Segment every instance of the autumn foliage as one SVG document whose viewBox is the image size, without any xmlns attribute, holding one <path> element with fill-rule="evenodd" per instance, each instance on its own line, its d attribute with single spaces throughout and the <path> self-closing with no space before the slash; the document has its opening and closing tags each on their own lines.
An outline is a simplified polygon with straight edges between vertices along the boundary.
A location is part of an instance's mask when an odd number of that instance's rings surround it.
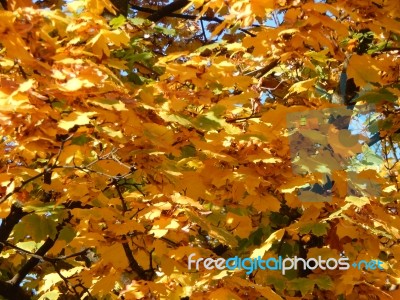
<svg viewBox="0 0 400 300">
<path fill-rule="evenodd" d="M 400 2 L 396 0 L 292 0 L 211 0 L 175 1 L 176 6 L 171 8 L 171 1 L 131 1 L 127 18 L 118 14 L 118 8 L 107 0 L 40 1 L 13 0 L 1 1 L 0 24 L 0 295 L 8 299 L 399 299 L 400 272 L 399 165 L 400 117 Z M 284 275 L 275 270 L 258 270 L 247 275 L 244 270 L 188 270 L 187 258 L 192 252 L 201 257 L 339 257 L 344 254 L 351 261 L 381 259 L 384 270 L 349 269 L 345 270 L 292 270 Z"/>
</svg>

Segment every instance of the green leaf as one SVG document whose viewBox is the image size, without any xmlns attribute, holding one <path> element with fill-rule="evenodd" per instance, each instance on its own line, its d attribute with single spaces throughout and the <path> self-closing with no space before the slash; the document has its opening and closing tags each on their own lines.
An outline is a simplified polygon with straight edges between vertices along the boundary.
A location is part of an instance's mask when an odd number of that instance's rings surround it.
<svg viewBox="0 0 400 300">
<path fill-rule="evenodd" d="M 237 134 L 241 132 L 239 128 L 235 127 L 231 124 L 227 123 L 223 117 L 227 107 L 220 105 L 216 105 L 209 111 L 204 114 L 198 116 L 193 122 L 194 126 L 200 129 L 209 131 L 210 130 L 218 130 L 222 128 L 226 130 L 228 134 Z"/>
<path fill-rule="evenodd" d="M 191 121 L 189 120 L 187 116 L 180 115 L 176 114 L 169 114 L 165 112 L 160 112 L 160 116 L 166 121 L 168 122 L 172 122 L 177 123 L 186 127 L 191 127 L 192 125 Z"/>
<path fill-rule="evenodd" d="M 26 242 L 20 242 L 16 244 L 16 246 L 27 251 L 32 252 L 34 253 L 43 243 L 44 242 L 37 243 L 33 241 L 28 241 Z"/>
<path fill-rule="evenodd" d="M 177 32 L 173 29 L 171 29 L 159 26 L 155 26 L 154 29 L 157 32 L 162 33 L 166 35 L 169 35 L 174 36 L 176 33 Z"/>
<path fill-rule="evenodd" d="M 258 228 L 258 229 L 250 234 L 249 241 L 250 241 L 252 245 L 257 245 L 257 246 L 261 245 L 263 236 L 264 236 L 264 233 L 262 228 Z"/>
<path fill-rule="evenodd" d="M 136 54 L 132 53 L 129 53 L 126 57 L 126 58 L 129 62 L 130 63 L 139 62 L 144 63 L 146 64 L 148 60 L 149 60 L 153 58 L 153 54 L 149 52 L 145 52 Z"/>
<path fill-rule="evenodd" d="M 63 102 L 62 100 L 60 101 L 55 101 L 51 102 L 51 103 L 52 108 L 59 109 L 57 110 L 61 110 L 65 109 L 66 104 L 64 100 Z"/>
<path fill-rule="evenodd" d="M 363 94 L 359 97 L 358 96 L 357 101 L 365 101 L 369 103 L 377 103 L 382 101 L 386 101 L 394 103 L 397 101 L 398 97 L 386 89 L 382 89 L 374 91 L 370 91 Z"/>
<path fill-rule="evenodd" d="M 318 236 L 322 236 L 326 234 L 329 227 L 330 227 L 329 224 L 320 223 L 316 223 L 312 228 L 311 230 L 314 235 Z"/>
<path fill-rule="evenodd" d="M 329 49 L 327 48 L 325 48 L 325 49 L 319 52 L 311 51 L 306 52 L 305 55 L 315 60 L 316 61 L 324 63 L 328 60 L 327 54 L 329 53 Z"/>
<path fill-rule="evenodd" d="M 51 211 L 53 212 L 58 211 L 60 211 L 64 209 L 64 206 L 60 205 L 56 205 L 53 203 L 44 203 L 40 201 L 36 201 L 29 203 L 32 205 L 28 205 L 24 206 L 24 211 L 29 212 L 34 212 L 39 215 L 47 213 Z"/>
<path fill-rule="evenodd" d="M 309 279 L 305 278 L 298 278 L 291 280 L 288 284 L 289 289 L 291 289 L 296 291 L 300 291 L 303 296 L 309 293 L 314 289 L 314 284 L 315 286 L 314 280 Z"/>
<path fill-rule="evenodd" d="M 268 285 L 273 285 L 278 291 L 282 291 L 286 288 L 285 287 L 287 280 L 284 276 L 267 276 L 266 281 L 265 283 Z"/>
<path fill-rule="evenodd" d="M 333 283 L 331 278 L 327 275 L 319 275 L 315 280 L 314 279 L 315 283 L 320 289 L 325 290 L 329 290 L 333 287 Z"/>
<path fill-rule="evenodd" d="M 200 53 L 204 52 L 206 50 L 213 50 L 218 49 L 221 45 L 221 43 L 214 43 L 212 44 L 206 45 L 198 48 L 195 52 Z"/>
<path fill-rule="evenodd" d="M 91 141 L 92 140 L 85 135 L 87 134 L 83 134 L 77 137 L 72 138 L 71 143 L 71 144 L 75 145 L 79 145 L 81 146 Z"/>
<path fill-rule="evenodd" d="M 300 227 L 299 232 L 301 234 L 306 234 L 311 232 L 312 233 L 317 236 L 322 236 L 326 234 L 329 227 L 329 224 L 323 223 L 306 223 L 306 224 Z"/>
<path fill-rule="evenodd" d="M 192 145 L 186 145 L 181 148 L 181 154 L 182 158 L 193 157 L 195 157 L 197 152 L 195 147 Z"/>
<path fill-rule="evenodd" d="M 68 243 L 72 241 L 75 238 L 76 234 L 75 230 L 71 227 L 70 226 L 66 226 L 60 231 L 59 238 L 60 240 L 64 240 Z"/>
<path fill-rule="evenodd" d="M 306 224 L 300 227 L 299 229 L 299 233 L 301 234 L 305 234 L 310 233 L 312 227 L 312 223 L 306 223 Z"/>
<path fill-rule="evenodd" d="M 208 220 L 207 220 L 193 212 L 187 209 L 185 213 L 189 216 L 190 220 L 200 226 L 203 230 L 207 231 L 208 235 L 216 239 L 222 243 L 231 247 L 236 247 L 238 243 L 235 237 L 227 230 L 222 227 L 213 226 L 209 224 Z"/>
<path fill-rule="evenodd" d="M 222 128 L 221 123 L 222 120 L 217 118 L 214 114 L 213 112 L 209 112 L 204 115 L 201 115 L 197 117 L 193 123 L 199 129 L 210 131 L 213 130 L 217 130 Z"/>
<path fill-rule="evenodd" d="M 384 161 L 382 157 L 378 155 L 369 147 L 363 147 L 363 151 L 364 150 L 362 154 L 363 156 L 361 160 L 361 163 L 364 165 L 373 166 L 377 166 L 382 165 Z"/>
<path fill-rule="evenodd" d="M 19 240 L 24 239 L 29 236 L 36 242 L 44 241 L 47 237 L 54 238 L 57 232 L 56 227 L 57 223 L 50 219 L 45 216 L 41 216 L 36 214 L 29 214 L 22 219 L 20 223 L 15 226 L 13 232 L 14 239 L 18 241 Z"/>
<path fill-rule="evenodd" d="M 141 85 L 145 83 L 145 78 L 141 76 L 138 75 L 138 74 L 131 72 L 130 72 L 127 77 L 128 81 L 132 82 L 137 85 Z"/>
<path fill-rule="evenodd" d="M 279 227 L 285 226 L 289 225 L 290 222 L 290 218 L 286 215 L 284 215 L 278 212 L 271 212 L 270 215 L 270 220 L 273 225 Z"/>
<path fill-rule="evenodd" d="M 141 18 L 138 17 L 134 18 L 128 18 L 129 21 L 132 25 L 139 26 L 149 22 L 148 20 Z"/>
<path fill-rule="evenodd" d="M 279 256 L 286 257 L 292 257 L 294 253 L 293 254 L 293 249 L 292 244 L 291 246 L 288 242 L 284 242 L 280 244 L 280 249 Z"/>
<path fill-rule="evenodd" d="M 125 17 L 122 15 L 117 16 L 119 17 L 113 18 L 110 22 L 110 26 L 114 29 L 115 29 L 123 25 L 126 21 Z"/>
</svg>

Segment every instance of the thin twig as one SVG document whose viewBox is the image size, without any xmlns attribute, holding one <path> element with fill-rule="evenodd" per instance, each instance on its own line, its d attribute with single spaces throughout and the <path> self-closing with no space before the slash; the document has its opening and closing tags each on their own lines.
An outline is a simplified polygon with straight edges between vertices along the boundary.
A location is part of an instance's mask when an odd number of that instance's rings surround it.
<svg viewBox="0 0 400 300">
<path fill-rule="evenodd" d="M 207 16 L 200 17 L 192 15 L 189 15 L 176 13 L 170 12 L 172 13 L 167 13 L 162 16 L 165 17 L 171 17 L 190 20 L 198 20 L 211 22 L 215 22 L 220 24 L 224 22 L 224 20 L 217 17 L 205 17 Z M 140 6 L 135 5 L 131 5 L 131 9 L 135 10 L 152 14 L 146 19 L 153 21 L 157 21 L 159 20 L 154 20 L 150 17 L 158 11 L 153 9 L 148 8 L 144 8 Z M 243 32 L 247 34 L 252 37 L 256 37 L 256 35 L 245 29 L 239 28 L 238 30 Z M 255 25 L 251 27 L 259 27 L 259 25 Z"/>
<path fill-rule="evenodd" d="M 117 192 L 122 204 L 122 210 L 123 208 L 122 215 L 126 214 L 125 213 L 128 209 L 127 205 L 121 191 L 120 192 L 120 187 L 116 181 L 114 184 L 114 185 L 117 191 Z"/>
<path fill-rule="evenodd" d="M 3 196 L 0 200 L 0 204 L 4 202 L 15 193 L 19 192 L 24 186 L 38 178 L 39 178 L 44 175 L 47 170 L 46 170 L 22 182 L 20 186 L 14 188 L 13 191 L 10 192 Z"/>
<path fill-rule="evenodd" d="M 260 118 L 262 116 L 258 114 L 254 114 L 256 115 L 252 115 L 245 117 L 234 118 L 226 119 L 227 124 L 228 123 L 232 123 L 241 122 L 252 119 Z"/>
<path fill-rule="evenodd" d="M 57 164 L 59 158 L 61 154 L 64 149 L 65 143 L 73 137 L 73 135 L 70 135 L 70 136 L 63 140 L 62 140 L 59 151 L 58 152 L 54 162 L 52 166 L 53 167 L 55 167 Z"/>
<path fill-rule="evenodd" d="M 84 250 L 68 255 L 61 256 L 55 257 L 50 257 L 43 255 L 39 255 L 37 254 L 21 248 L 6 241 L 2 241 L 4 242 L 0 242 L 3 246 L 6 246 L 16 250 L 32 257 L 39 259 L 40 261 L 44 261 L 53 262 L 67 260 L 65 259 L 71 258 L 82 255 L 87 253 L 91 248 L 85 248 Z"/>
<path fill-rule="evenodd" d="M 204 26 L 203 21 L 204 20 L 200 20 L 201 28 L 202 28 L 202 32 L 204 40 L 204 43 L 207 43 L 207 39 Z"/>
</svg>

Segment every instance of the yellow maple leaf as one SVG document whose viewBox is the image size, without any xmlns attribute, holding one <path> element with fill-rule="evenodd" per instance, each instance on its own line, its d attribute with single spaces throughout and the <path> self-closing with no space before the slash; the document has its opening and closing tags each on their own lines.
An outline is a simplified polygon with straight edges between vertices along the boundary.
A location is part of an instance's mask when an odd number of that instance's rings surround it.
<svg viewBox="0 0 400 300">
<path fill-rule="evenodd" d="M 274 8 L 275 2 L 274 0 L 250 0 L 250 2 L 253 13 L 260 17 L 265 17 L 266 14 L 271 12 Z"/>
<path fill-rule="evenodd" d="M 380 76 L 380 71 L 385 69 L 384 64 L 389 62 L 381 62 L 373 58 L 369 55 L 352 55 L 352 57 L 350 58 L 347 70 L 347 74 L 349 78 L 354 78 L 354 81 L 357 86 L 363 86 L 368 83 L 379 82 L 381 77 Z"/>
<path fill-rule="evenodd" d="M 65 118 L 59 122 L 58 127 L 63 129 L 68 130 L 75 126 L 76 125 L 85 125 L 90 124 L 91 119 L 90 118 L 97 114 L 94 112 L 72 112 L 72 113 L 68 115 L 69 116 Z"/>
<path fill-rule="evenodd" d="M 73 78 L 69 80 L 65 83 L 58 86 L 60 90 L 69 92 L 76 91 L 82 88 L 86 88 L 93 87 L 95 84 L 92 82 L 84 78 Z"/>
<path fill-rule="evenodd" d="M 115 15 L 117 13 L 116 12 L 113 5 L 111 1 L 107 0 L 88 0 L 86 4 L 87 9 L 92 13 L 100 15 L 103 11 L 105 9 L 106 9 L 111 13 Z"/>
<path fill-rule="evenodd" d="M 298 82 L 294 84 L 289 88 L 289 92 L 290 92 L 285 98 L 294 93 L 301 93 L 307 91 L 313 86 L 314 86 L 317 79 L 318 78 L 312 78 L 310 79 Z"/>
<path fill-rule="evenodd" d="M 253 258 L 263 257 L 265 253 L 266 252 L 271 248 L 274 242 L 280 241 L 283 237 L 285 233 L 285 229 L 279 229 L 270 235 L 267 240 L 263 243 L 261 247 L 254 250 L 252 253 L 250 257 Z"/>
<path fill-rule="evenodd" d="M 111 31 L 103 29 L 101 29 L 97 35 L 90 40 L 87 44 L 88 46 L 92 47 L 94 54 L 100 57 L 104 54 L 108 57 L 110 56 L 110 47 L 113 45 L 118 47 L 122 45 L 127 45 L 130 39 L 126 32 L 119 30 L 115 30 Z"/>
</svg>

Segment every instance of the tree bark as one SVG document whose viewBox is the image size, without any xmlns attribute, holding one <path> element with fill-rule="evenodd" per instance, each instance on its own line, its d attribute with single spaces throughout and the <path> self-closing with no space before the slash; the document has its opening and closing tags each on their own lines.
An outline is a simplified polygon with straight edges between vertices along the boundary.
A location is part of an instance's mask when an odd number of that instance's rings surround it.
<svg viewBox="0 0 400 300">
<path fill-rule="evenodd" d="M 128 13 L 128 7 L 129 1 L 127 0 L 111 0 L 112 3 L 115 7 L 117 11 L 117 14 L 121 14 L 126 17 L 127 17 Z"/>
<path fill-rule="evenodd" d="M 150 16 L 146 18 L 151 21 L 156 22 L 160 20 L 164 17 L 176 11 L 181 9 L 186 6 L 189 2 L 188 0 L 176 0 L 178 1 L 173 1 L 173 2 L 163 7 L 154 13 L 150 15 Z"/>
<path fill-rule="evenodd" d="M 14 227 L 27 213 L 23 211 L 22 207 L 17 204 L 18 203 L 14 203 L 11 205 L 11 209 L 9 215 L 5 218 L 2 221 L 0 228 L 0 253 L 3 249 L 5 245 L 1 242 L 5 242 L 9 237 Z"/>
<path fill-rule="evenodd" d="M 0 282 L 0 296 L 4 297 L 5 299 L 12 300 L 30 300 L 31 296 L 26 293 L 22 288 L 18 286 L 14 286 L 13 284 L 7 282 L 1 281 Z"/>
</svg>

